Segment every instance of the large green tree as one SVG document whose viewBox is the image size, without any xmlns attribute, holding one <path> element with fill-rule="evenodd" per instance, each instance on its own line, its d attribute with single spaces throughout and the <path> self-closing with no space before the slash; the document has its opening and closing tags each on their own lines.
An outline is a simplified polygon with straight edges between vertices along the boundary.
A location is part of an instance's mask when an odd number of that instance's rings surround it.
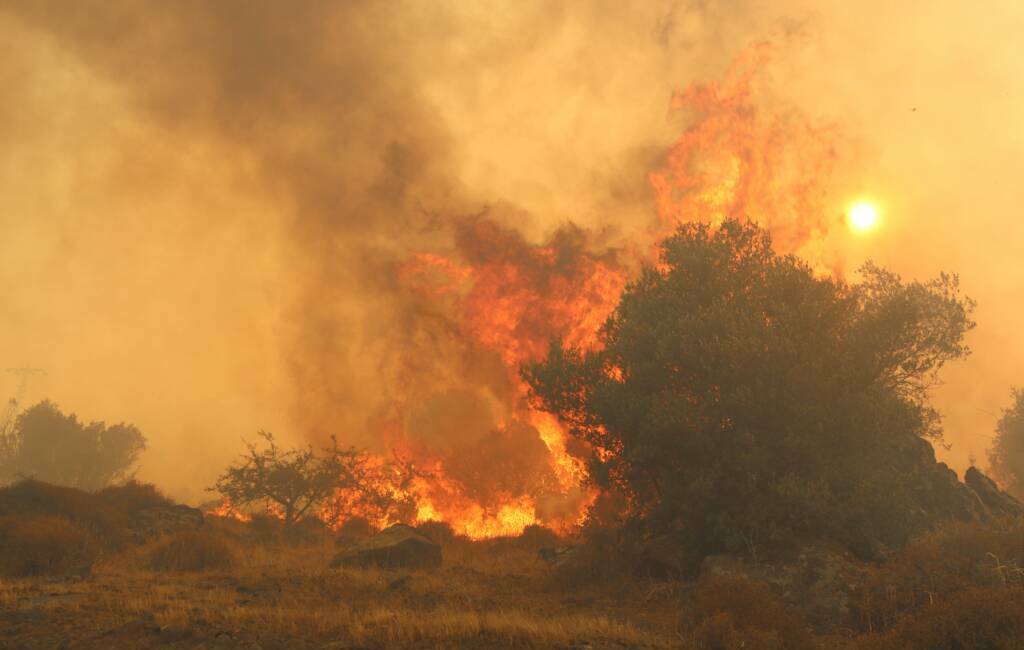
<svg viewBox="0 0 1024 650">
<path fill-rule="evenodd" d="M 103 422 L 81 422 L 74 413 L 65 414 L 53 402 L 43 401 L 18 415 L 9 445 L 0 461 L 0 477 L 8 480 L 23 477 L 90 490 L 100 489 L 112 483 L 130 478 L 140 453 L 145 449 L 146 440 L 137 427 L 124 423 L 108 425 Z"/>
<path fill-rule="evenodd" d="M 989 453 L 989 459 L 992 472 L 1008 491 L 1019 499 L 1024 499 L 1024 390 L 1012 390 L 1012 404 L 1004 410 L 998 422 L 994 441 Z"/>
<path fill-rule="evenodd" d="M 537 405 L 561 417 L 573 435 L 590 446 L 590 475 L 598 485 L 626 496 L 630 518 L 648 530 L 687 530 L 700 552 L 748 548 L 841 528 L 878 526 L 863 515 L 891 509 L 894 491 L 900 484 L 899 467 L 891 462 L 896 450 L 941 436 L 938 414 L 927 404 L 928 391 L 944 363 L 968 354 L 962 338 L 972 326 L 972 302 L 960 295 L 956 276 L 944 275 L 926 283 L 910 282 L 871 264 L 861 269 L 862 282 L 854 284 L 817 272 L 795 257 L 775 253 L 768 233 L 747 222 L 727 221 L 719 226 L 687 223 L 661 245 L 661 262 L 627 287 L 616 310 L 602 328 L 598 349 L 586 352 L 554 343 L 546 359 L 523 369 Z"/>
</svg>

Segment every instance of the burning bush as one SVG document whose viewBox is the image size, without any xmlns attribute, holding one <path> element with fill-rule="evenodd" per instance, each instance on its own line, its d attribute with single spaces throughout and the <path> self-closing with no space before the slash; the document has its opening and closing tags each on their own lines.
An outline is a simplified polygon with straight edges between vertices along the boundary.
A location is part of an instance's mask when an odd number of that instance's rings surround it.
<svg viewBox="0 0 1024 650">
<path fill-rule="evenodd" d="M 234 563 L 234 554 L 228 544 L 222 539 L 208 532 L 189 531 L 176 534 L 162 541 L 153 548 L 149 557 L 151 568 L 158 571 L 187 572 L 230 569 Z"/>
<path fill-rule="evenodd" d="M 873 513 L 886 513 L 894 487 L 913 500 L 911 460 L 922 453 L 901 453 L 927 437 L 940 437 L 937 413 L 927 404 L 928 390 L 942 364 L 968 354 L 962 338 L 971 327 L 972 302 L 960 296 L 956 277 L 944 275 L 927 283 L 909 283 L 870 264 L 863 268 L 861 285 L 819 276 L 797 257 L 776 255 L 767 232 L 750 223 L 726 221 L 719 226 L 687 223 L 662 244 L 662 266 L 648 269 L 627 290 L 602 331 L 600 347 L 587 351 L 555 343 L 546 359 L 523 370 L 537 404 L 565 421 L 572 435 L 590 446 L 590 476 L 601 487 L 626 494 L 631 516 L 652 532 L 687 529 L 700 554 L 725 550 L 755 553 L 826 533 L 840 539 L 852 529 L 873 531 L 884 544 L 902 543 L 923 522 L 898 516 L 888 528 L 876 524 Z M 909 503 L 899 505 L 903 515 L 916 509 Z"/>
<path fill-rule="evenodd" d="M 270 432 L 259 432 L 268 445 L 261 450 L 251 443 L 241 461 L 229 467 L 218 479 L 214 489 L 224 496 L 232 508 L 240 508 L 255 503 L 262 503 L 268 511 L 279 513 L 282 527 L 287 530 L 304 518 L 316 515 L 319 508 L 329 501 L 361 504 L 386 512 L 395 501 L 385 477 L 372 466 L 369 457 L 354 448 L 341 448 L 333 436 L 330 446 L 317 453 L 310 447 L 303 449 L 281 449 Z"/>
<path fill-rule="evenodd" d="M 0 574 L 13 577 L 44 575 L 88 574 L 97 555 L 97 546 L 89 533 L 66 518 L 59 516 L 28 516 L 8 515 L 0 519 Z"/>
</svg>

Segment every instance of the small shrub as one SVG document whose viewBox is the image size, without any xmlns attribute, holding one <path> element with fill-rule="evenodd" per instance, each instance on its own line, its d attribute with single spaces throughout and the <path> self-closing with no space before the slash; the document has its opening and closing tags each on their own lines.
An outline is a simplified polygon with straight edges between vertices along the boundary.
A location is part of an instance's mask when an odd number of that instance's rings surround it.
<svg viewBox="0 0 1024 650">
<path fill-rule="evenodd" d="M 272 543 L 279 542 L 281 538 L 282 527 L 282 523 L 281 519 L 270 513 L 258 513 L 252 515 L 248 523 L 249 530 L 251 535 L 257 542 L 264 543 Z"/>
<path fill-rule="evenodd" d="M 773 595 L 765 585 L 735 576 L 717 576 L 702 582 L 696 589 L 694 606 L 695 624 L 692 636 L 692 644 L 698 648 L 727 650 L 733 648 L 746 648 L 754 650 L 799 650 L 813 648 L 812 640 L 806 629 L 806 624 Z"/>
<path fill-rule="evenodd" d="M 368 537 L 374 534 L 375 530 L 369 520 L 363 517 L 353 517 L 345 520 L 337 530 L 338 537 L 354 538 L 363 538 Z"/>
<path fill-rule="evenodd" d="M 440 521 L 429 521 L 419 524 L 416 528 L 418 531 L 429 538 L 436 543 L 443 546 L 451 545 L 456 539 L 456 535 L 453 528 L 449 523 Z"/>
<path fill-rule="evenodd" d="M 33 480 L 25 480 L 0 489 L 0 515 L 37 516 L 52 516 L 66 518 L 79 527 L 95 535 L 106 547 L 114 549 L 122 547 L 128 540 L 128 517 L 94 494 L 74 488 L 58 486 Z"/>
<path fill-rule="evenodd" d="M 560 536 L 551 529 L 541 525 L 531 524 L 525 528 L 521 534 L 517 539 L 518 545 L 528 550 L 535 551 L 547 547 L 556 547 L 565 543 Z"/>
<path fill-rule="evenodd" d="M 331 533 L 329 527 L 322 521 L 315 517 L 306 517 L 299 520 L 289 527 L 282 529 L 283 535 L 286 542 L 293 544 L 312 544 L 320 542 L 326 539 Z"/>
<path fill-rule="evenodd" d="M 897 630 L 895 635 L 906 647 L 936 650 L 1001 649 L 1020 648 L 1024 634 L 1024 589 L 1018 588 L 995 587 L 991 588 L 970 588 L 945 601 L 921 609 L 916 616 L 907 619 Z"/>
<path fill-rule="evenodd" d="M 135 480 L 131 480 L 123 484 L 107 487 L 96 493 L 100 500 L 118 511 L 127 515 L 132 516 L 145 509 L 164 506 L 171 506 L 175 503 L 164 495 L 152 484 L 141 483 Z"/>
<path fill-rule="evenodd" d="M 1024 521 L 1003 521 L 984 523 L 950 522 L 934 531 L 912 540 L 886 563 L 870 573 L 860 591 L 859 607 L 864 631 L 884 631 L 901 622 L 906 615 L 946 600 L 965 590 L 1019 584 L 1024 582 Z"/>
<path fill-rule="evenodd" d="M 234 554 L 226 542 L 218 537 L 206 532 L 189 531 L 176 534 L 160 542 L 150 553 L 150 568 L 159 571 L 183 572 L 230 569 L 234 562 Z"/>
<path fill-rule="evenodd" d="M 97 548 L 88 532 L 64 517 L 43 515 L 29 516 L 9 515 L 0 519 L 0 573 L 12 577 L 24 577 L 40 575 L 52 575 L 87 574 L 96 558 Z"/>
</svg>

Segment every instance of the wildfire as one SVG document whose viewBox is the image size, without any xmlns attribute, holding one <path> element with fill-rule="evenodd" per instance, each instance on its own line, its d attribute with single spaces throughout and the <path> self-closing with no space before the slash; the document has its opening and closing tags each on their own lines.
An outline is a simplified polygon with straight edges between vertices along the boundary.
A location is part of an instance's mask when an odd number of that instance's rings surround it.
<svg viewBox="0 0 1024 650">
<path fill-rule="evenodd" d="M 394 494 L 415 504 L 410 517 L 414 522 L 445 521 L 458 533 L 475 539 L 515 534 L 535 522 L 566 531 L 582 522 L 598 494 L 586 482 L 584 444 L 570 438 L 556 417 L 531 410 L 519 371 L 522 364 L 542 358 L 552 338 L 583 349 L 599 345 L 599 330 L 616 305 L 637 260 L 654 263 L 655 244 L 683 222 L 699 220 L 717 223 L 729 217 L 754 217 L 771 230 L 780 249 L 803 253 L 826 233 L 825 204 L 827 185 L 835 154 L 831 129 L 810 123 L 792 109 L 766 110 L 755 102 L 756 74 L 772 59 L 773 47 L 762 43 L 737 59 L 722 81 L 690 86 L 673 96 L 673 110 L 687 110 L 695 118 L 665 155 L 663 166 L 649 175 L 658 215 L 646 238 L 609 246 L 598 243 L 591 233 L 572 225 L 563 226 L 543 242 L 531 242 L 487 213 L 451 221 L 454 246 L 415 255 L 400 269 L 399 279 L 422 308 L 418 328 L 411 332 L 404 376 L 397 382 L 407 393 L 381 421 L 391 453 L 413 460 L 420 473 L 393 486 Z M 624 380 L 620 369 L 609 369 L 612 378 Z"/>
</svg>

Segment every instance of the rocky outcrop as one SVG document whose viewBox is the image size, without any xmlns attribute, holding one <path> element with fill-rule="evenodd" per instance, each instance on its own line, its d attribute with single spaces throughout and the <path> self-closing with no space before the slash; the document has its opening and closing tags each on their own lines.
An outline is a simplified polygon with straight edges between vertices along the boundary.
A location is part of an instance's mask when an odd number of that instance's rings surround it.
<svg viewBox="0 0 1024 650">
<path fill-rule="evenodd" d="M 912 495 L 911 504 L 917 511 L 908 513 L 911 517 L 920 515 L 925 521 L 934 522 L 951 519 L 963 521 L 986 521 L 1007 516 L 1021 516 L 1024 512 L 1020 502 L 998 488 L 994 482 L 974 466 L 968 469 L 961 483 L 955 472 L 943 463 L 937 461 L 931 444 L 926 440 L 915 438 L 903 442 L 899 448 L 893 450 L 894 474 L 900 476 Z"/>
<path fill-rule="evenodd" d="M 147 508 L 136 513 L 132 520 L 131 529 L 138 536 L 144 538 L 154 537 L 159 535 L 201 528 L 204 524 L 204 516 L 201 510 L 184 505 L 167 505 Z"/>
<path fill-rule="evenodd" d="M 362 567 L 373 566 L 385 568 L 433 568 L 440 567 L 442 563 L 441 546 L 408 525 L 397 524 L 383 530 L 369 538 L 354 544 L 338 553 L 331 562 L 331 567 L 355 566 Z"/>
<path fill-rule="evenodd" d="M 997 518 L 1017 516 L 1024 515 L 1024 506 L 1014 497 L 999 489 L 995 482 L 972 465 L 965 473 L 964 482 L 967 487 L 973 491 L 983 505 L 987 516 Z"/>
</svg>

